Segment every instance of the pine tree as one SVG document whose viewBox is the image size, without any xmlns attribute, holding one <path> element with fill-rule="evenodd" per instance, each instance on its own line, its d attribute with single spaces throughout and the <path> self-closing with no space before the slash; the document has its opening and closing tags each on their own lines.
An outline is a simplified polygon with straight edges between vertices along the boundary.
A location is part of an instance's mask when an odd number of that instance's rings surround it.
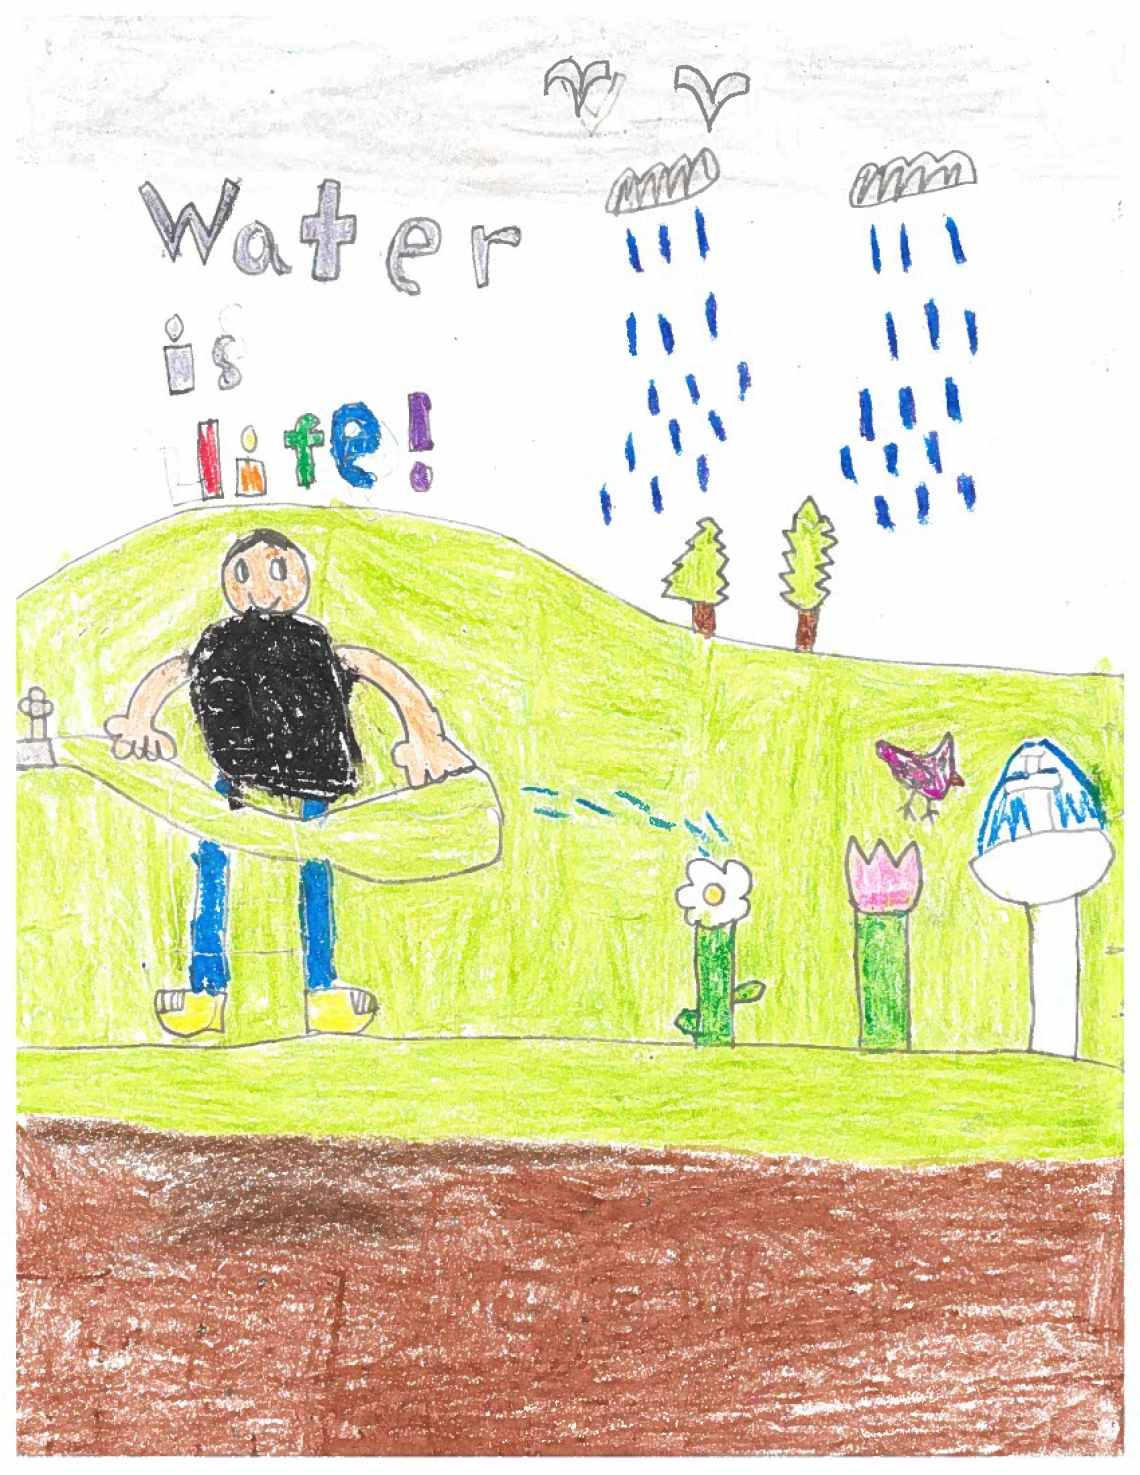
<svg viewBox="0 0 1140 1475">
<path fill-rule="evenodd" d="M 789 548 L 783 555 L 788 571 L 779 575 L 788 588 L 781 597 L 799 611 L 795 644 L 798 651 L 812 651 L 817 633 L 820 607 L 831 591 L 825 588 L 831 577 L 827 570 L 834 563 L 828 550 L 836 545 L 832 521 L 819 510 L 812 498 L 808 497 L 795 514 L 791 528 L 783 532 Z"/>
<path fill-rule="evenodd" d="M 664 580 L 666 597 L 686 600 L 692 607 L 692 627 L 708 639 L 715 633 L 716 622 L 715 607 L 725 601 L 728 584 L 723 574 L 728 561 L 721 538 L 721 528 L 711 517 L 699 520 L 696 532 L 686 545 L 685 551 L 675 562 L 669 576 Z"/>
</svg>

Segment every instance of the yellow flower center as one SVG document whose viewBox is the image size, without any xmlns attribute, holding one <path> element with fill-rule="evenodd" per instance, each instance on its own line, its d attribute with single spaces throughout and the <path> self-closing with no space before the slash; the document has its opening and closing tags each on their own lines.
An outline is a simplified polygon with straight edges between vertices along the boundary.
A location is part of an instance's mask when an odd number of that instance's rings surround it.
<svg viewBox="0 0 1140 1475">
<path fill-rule="evenodd" d="M 725 900 L 725 891 L 720 885 L 713 883 L 704 888 L 703 895 L 703 899 L 708 906 L 718 906 Z"/>
</svg>

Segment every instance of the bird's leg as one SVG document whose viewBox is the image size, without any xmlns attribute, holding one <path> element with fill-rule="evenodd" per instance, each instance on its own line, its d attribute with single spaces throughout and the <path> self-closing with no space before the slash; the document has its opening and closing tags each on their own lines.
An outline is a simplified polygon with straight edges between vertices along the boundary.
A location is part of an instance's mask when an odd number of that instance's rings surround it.
<svg viewBox="0 0 1140 1475">
<path fill-rule="evenodd" d="M 927 807 L 926 812 L 922 817 L 923 821 L 929 820 L 932 826 L 939 812 L 935 807 L 934 803 L 927 797 L 926 799 Z"/>
<path fill-rule="evenodd" d="M 905 802 L 900 811 L 904 815 L 909 819 L 914 820 L 915 817 L 913 807 L 916 794 L 915 790 L 907 789 Z"/>
</svg>

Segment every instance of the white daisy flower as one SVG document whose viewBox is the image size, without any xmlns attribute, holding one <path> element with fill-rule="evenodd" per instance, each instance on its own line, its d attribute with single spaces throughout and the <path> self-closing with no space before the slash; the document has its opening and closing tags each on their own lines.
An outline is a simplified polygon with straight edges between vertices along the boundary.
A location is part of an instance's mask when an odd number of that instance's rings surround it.
<svg viewBox="0 0 1140 1475">
<path fill-rule="evenodd" d="M 684 909 L 686 924 L 712 929 L 742 920 L 750 910 L 749 896 L 753 878 L 748 868 L 737 860 L 727 860 L 723 868 L 710 859 L 698 858 L 689 862 L 686 868 L 688 884 L 681 886 L 675 893 L 677 904 Z"/>
</svg>

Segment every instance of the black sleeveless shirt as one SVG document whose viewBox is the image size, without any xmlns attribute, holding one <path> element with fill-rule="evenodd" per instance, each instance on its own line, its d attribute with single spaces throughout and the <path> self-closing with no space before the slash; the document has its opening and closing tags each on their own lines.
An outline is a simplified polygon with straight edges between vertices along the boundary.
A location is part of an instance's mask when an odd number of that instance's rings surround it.
<svg viewBox="0 0 1140 1475">
<path fill-rule="evenodd" d="M 332 801 L 357 790 L 356 766 L 362 758 L 349 716 L 349 697 L 357 677 L 341 665 L 327 631 L 320 623 L 294 615 L 249 610 L 209 626 L 190 655 L 190 699 L 213 764 L 239 789 L 244 785 L 287 797 Z"/>
</svg>

